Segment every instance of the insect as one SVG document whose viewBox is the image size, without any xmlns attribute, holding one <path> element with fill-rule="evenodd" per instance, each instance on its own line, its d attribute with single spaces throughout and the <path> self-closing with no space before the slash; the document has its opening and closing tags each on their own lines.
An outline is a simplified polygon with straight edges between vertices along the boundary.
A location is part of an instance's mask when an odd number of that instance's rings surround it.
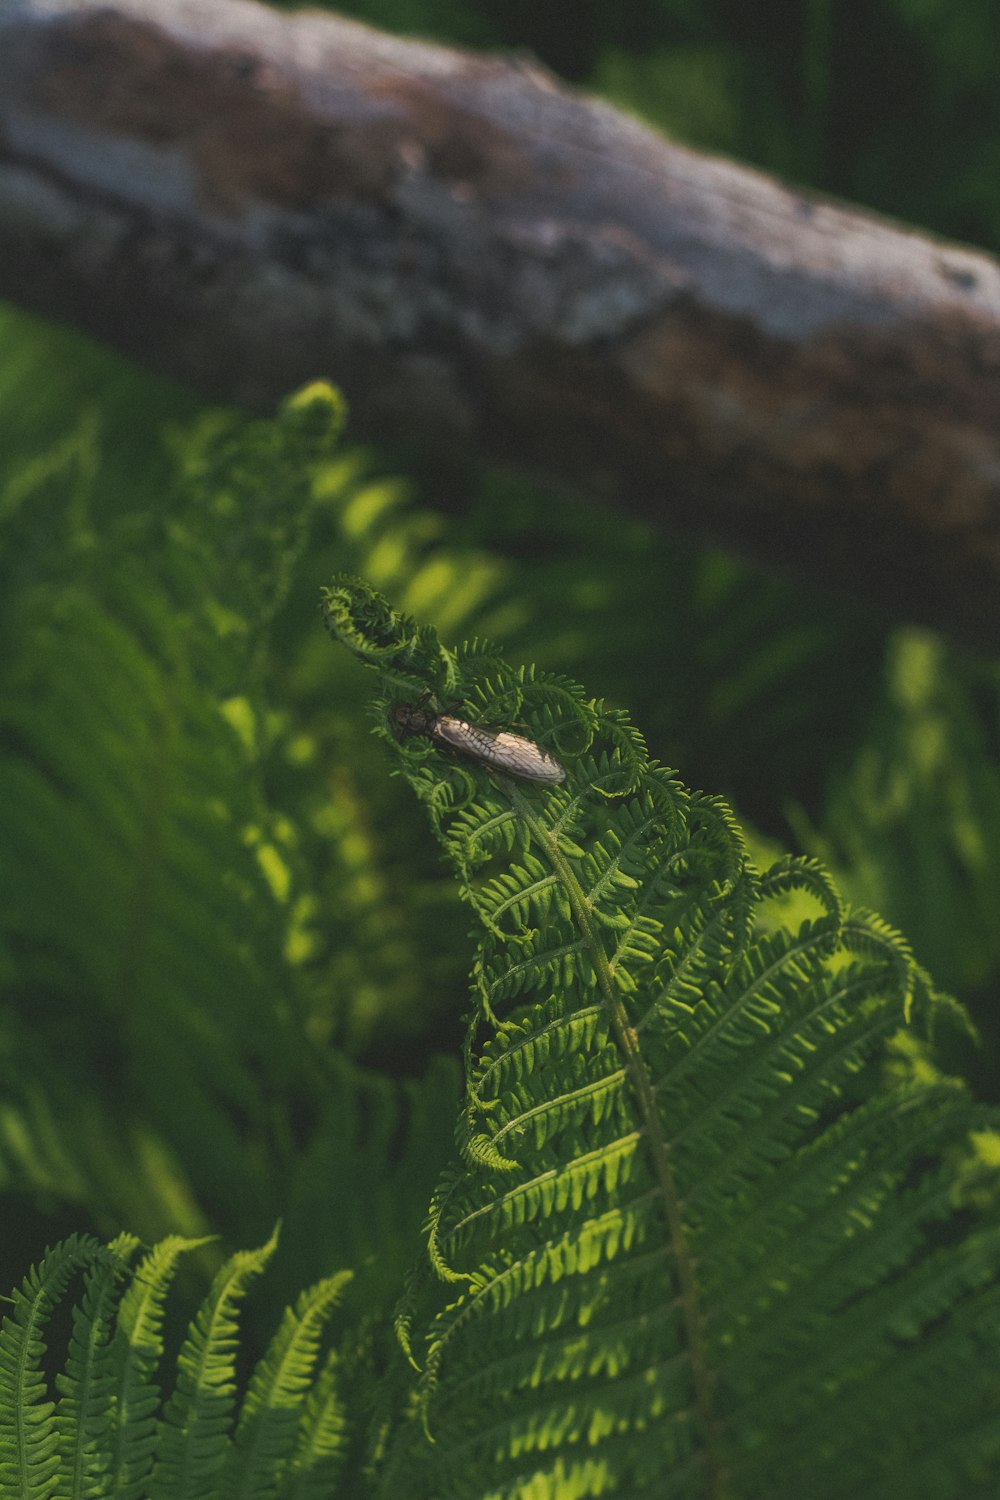
<svg viewBox="0 0 1000 1500">
<path fill-rule="evenodd" d="M 556 785 L 565 779 L 566 771 L 555 757 L 532 740 L 514 733 L 471 723 L 450 713 L 438 713 L 425 706 L 431 694 L 427 694 L 414 705 L 398 704 L 392 710 L 393 719 L 401 735 L 424 735 L 437 745 L 465 754 L 496 770 L 540 784 Z"/>
</svg>

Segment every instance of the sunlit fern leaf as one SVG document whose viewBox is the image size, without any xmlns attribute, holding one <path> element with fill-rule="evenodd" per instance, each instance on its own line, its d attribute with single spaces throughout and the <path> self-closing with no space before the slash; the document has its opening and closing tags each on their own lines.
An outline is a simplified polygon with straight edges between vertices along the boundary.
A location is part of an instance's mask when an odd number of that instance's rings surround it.
<svg viewBox="0 0 1000 1500">
<path fill-rule="evenodd" d="M 761 877 L 749 866 L 732 814 L 719 799 L 691 793 L 645 756 L 639 739 L 580 692 L 503 665 L 498 652 L 449 653 L 365 589 L 339 579 L 325 599 L 330 629 L 382 675 L 378 728 L 419 796 L 480 920 L 457 1164 L 444 1176 L 430 1208 L 429 1271 L 417 1272 L 400 1315 L 400 1335 L 419 1372 L 383 1453 L 380 1494 L 465 1500 L 665 1495 L 694 1500 L 774 1500 L 775 1495 L 984 1497 L 1000 1447 L 1000 1387 L 991 1373 L 1000 1326 L 1000 1120 L 893 1041 L 903 1026 L 951 1014 L 897 932 L 867 912 L 847 910 L 817 863 L 784 859 Z M 446 712 L 440 674 L 417 665 L 456 661 L 458 695 L 488 722 L 494 705 L 518 704 L 518 732 L 556 745 L 569 775 L 562 785 L 527 786 L 468 756 L 458 766 L 431 740 L 397 742 L 390 713 L 403 690 Z M 794 892 L 812 902 L 813 915 L 791 928 L 781 924 L 781 901 Z M 947 1461 L 926 1462 L 932 1432 Z"/>
</svg>

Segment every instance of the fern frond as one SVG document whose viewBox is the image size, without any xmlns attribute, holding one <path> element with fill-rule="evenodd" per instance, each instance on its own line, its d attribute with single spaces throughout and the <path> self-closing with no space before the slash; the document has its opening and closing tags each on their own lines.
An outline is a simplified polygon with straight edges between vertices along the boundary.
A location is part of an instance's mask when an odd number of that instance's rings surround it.
<svg viewBox="0 0 1000 1500">
<path fill-rule="evenodd" d="M 842 902 L 839 891 L 826 868 L 816 859 L 788 855 L 776 860 L 761 878 L 760 893 L 761 900 L 784 896 L 797 891 L 805 892 L 814 897 L 831 917 L 839 920 L 842 910 Z"/>
<path fill-rule="evenodd" d="M 322 614 L 328 630 L 367 665 L 377 668 L 395 687 L 420 691 L 428 687 L 447 698 L 457 682 L 457 672 L 453 656 L 438 644 L 430 632 L 423 630 L 408 616 L 387 616 L 376 591 L 360 580 L 335 580 L 331 587 L 322 591 Z"/>
<path fill-rule="evenodd" d="M 114 1344 L 113 1431 L 111 1446 L 111 1480 L 107 1493 L 114 1500 L 138 1500 L 147 1493 L 154 1467 L 160 1390 L 155 1374 L 164 1349 L 162 1330 L 165 1300 L 181 1255 L 205 1244 L 207 1240 L 189 1240 L 172 1235 L 150 1250 L 139 1264 L 121 1301 Z"/>
<path fill-rule="evenodd" d="M 7 1500 L 108 1500 L 118 1496 L 147 1500 L 198 1500 L 198 1496 L 324 1496 L 345 1457 L 347 1420 L 338 1360 L 332 1352 L 320 1361 L 320 1338 L 351 1273 L 330 1276 L 301 1294 L 294 1312 L 290 1308 L 251 1378 L 235 1433 L 230 1424 L 239 1382 L 236 1313 L 251 1279 L 263 1270 L 277 1243 L 277 1233 L 261 1249 L 234 1254 L 222 1267 L 197 1312 L 178 1355 L 178 1381 L 161 1417 L 156 1367 L 162 1355 L 164 1304 L 180 1253 L 196 1246 L 173 1236 L 152 1248 L 136 1268 L 128 1266 L 138 1241 L 124 1234 L 107 1247 L 76 1236 L 50 1251 L 12 1297 L 13 1311 L 0 1328 L 0 1494 Z M 46 1398 L 43 1329 L 71 1276 L 84 1269 L 83 1297 L 72 1309 L 72 1331 L 64 1370 L 55 1377 L 61 1396 L 57 1407 Z"/>
<path fill-rule="evenodd" d="M 301 977 L 285 958 L 294 892 L 291 841 L 264 801 L 261 770 L 268 732 L 258 647 L 304 545 L 314 458 L 337 433 L 343 409 L 334 392 L 313 388 L 291 399 L 275 422 L 215 415 L 176 446 L 182 477 L 168 492 L 125 504 L 95 480 L 92 433 L 58 449 L 59 464 L 0 484 L 0 950 L 18 955 L 0 1040 L 0 1180 L 86 1202 L 95 1223 L 131 1222 L 152 1239 L 169 1223 L 199 1232 L 207 1204 L 233 1222 L 240 1198 L 275 1204 L 281 1154 L 268 1125 L 271 1092 L 281 1093 L 301 1051 L 294 1018 L 276 1017 L 275 993 L 302 1001 Z M 131 1078 L 145 1109 L 121 1114 L 122 1088 L 94 1089 L 94 1075 Z M 237 1188 L 236 1160 L 255 1177 Z"/>
<path fill-rule="evenodd" d="M 109 1254 L 100 1258 L 86 1270 L 83 1300 L 73 1308 L 73 1325 L 65 1371 L 55 1378 L 60 1394 L 55 1419 L 60 1438 L 60 1471 L 63 1491 L 73 1498 L 106 1494 L 110 1486 L 110 1453 L 101 1436 L 109 1431 L 109 1415 L 114 1408 L 115 1366 L 113 1347 L 115 1316 L 127 1267 L 140 1244 L 133 1235 L 119 1235 L 108 1248 Z"/>
<path fill-rule="evenodd" d="M 0 1330 L 0 1495 L 16 1500 L 49 1500 L 61 1463 L 61 1437 L 55 1405 L 49 1398 L 42 1363 L 46 1350 L 43 1330 L 73 1275 L 107 1255 L 96 1241 L 86 1236 L 74 1236 L 48 1252 L 13 1294 L 13 1311 L 4 1316 Z"/>
<path fill-rule="evenodd" d="M 328 1500 L 335 1492 L 335 1485 L 345 1458 L 347 1423 L 341 1385 L 343 1374 L 340 1358 L 335 1350 L 330 1350 L 310 1393 L 299 1426 L 299 1434 L 294 1453 L 280 1480 L 277 1492 L 278 1500 Z"/>
<path fill-rule="evenodd" d="M 310 1412 L 307 1408 L 324 1328 L 351 1277 L 347 1271 L 331 1276 L 302 1292 L 294 1309 L 289 1309 L 250 1381 L 219 1492 L 230 1500 L 252 1497 L 265 1500 L 276 1495 L 293 1451 L 300 1481 L 304 1483 L 308 1465 L 319 1465 L 335 1453 L 343 1428 L 343 1413 L 335 1410 L 332 1371 Z M 296 1445 L 295 1434 L 301 1426 L 303 1431 Z"/>
<path fill-rule="evenodd" d="M 459 653 L 466 703 L 517 708 L 518 731 L 557 747 L 568 773 L 564 783 L 539 789 L 469 760 L 456 796 L 448 762 L 433 745 L 393 744 L 398 766 L 425 801 L 436 832 L 481 919 L 457 1163 L 434 1194 L 429 1229 L 430 1265 L 438 1282 L 414 1280 L 404 1323 L 417 1374 L 409 1414 L 385 1456 L 380 1493 L 455 1498 L 671 1494 L 686 1500 L 772 1500 L 776 1494 L 881 1495 L 909 1437 L 935 1424 L 955 1460 L 950 1486 L 905 1464 L 913 1497 L 965 1496 L 1000 1437 L 1000 1396 L 968 1340 L 977 1315 L 993 1330 L 1000 1247 L 996 1152 L 968 1144 L 997 1131 L 997 1120 L 934 1070 L 885 1065 L 888 1047 L 910 1016 L 928 1022 L 943 1007 L 901 935 L 867 911 L 845 911 L 833 884 L 816 862 L 783 860 L 758 877 L 727 805 L 684 787 L 646 757 L 640 739 L 577 688 L 507 667 L 492 652 L 477 684 L 475 653 Z M 408 659 L 409 624 L 362 590 L 354 647 L 369 629 Z M 781 924 L 780 897 L 805 891 L 819 911 L 800 925 Z M 876 1411 L 892 1440 L 855 1439 Z M 781 1477 L 793 1439 L 795 1487 Z M 351 583 L 340 583 L 340 607 L 350 613 Z M 970 1431 L 967 1450 L 949 1434 Z"/>
<path fill-rule="evenodd" d="M 216 1493 L 216 1481 L 227 1456 L 230 1425 L 236 1397 L 237 1313 L 252 1278 L 262 1273 L 277 1246 L 277 1230 L 265 1245 L 254 1251 L 237 1252 L 222 1266 L 190 1327 L 178 1357 L 178 1379 L 158 1427 L 156 1443 L 156 1463 L 150 1489 L 150 1500 L 207 1500 Z"/>
</svg>

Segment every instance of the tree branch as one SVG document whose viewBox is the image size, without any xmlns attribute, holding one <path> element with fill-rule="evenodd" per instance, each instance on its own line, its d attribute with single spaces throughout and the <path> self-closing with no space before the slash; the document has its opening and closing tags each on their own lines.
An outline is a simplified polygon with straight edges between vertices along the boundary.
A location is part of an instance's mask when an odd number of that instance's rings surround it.
<svg viewBox="0 0 1000 1500">
<path fill-rule="evenodd" d="M 447 456 L 469 451 L 541 470 L 562 483 L 677 527 L 712 536 L 820 584 L 875 601 L 887 612 L 940 624 L 992 648 L 1000 642 L 1000 268 L 994 260 L 780 186 L 763 175 L 679 148 L 518 59 L 476 56 L 397 39 L 324 14 L 286 15 L 240 0 L 0 0 L 0 294 L 82 326 L 143 361 L 228 399 L 262 407 L 305 379 L 328 374 L 346 390 L 356 434 L 421 441 Z"/>
</svg>

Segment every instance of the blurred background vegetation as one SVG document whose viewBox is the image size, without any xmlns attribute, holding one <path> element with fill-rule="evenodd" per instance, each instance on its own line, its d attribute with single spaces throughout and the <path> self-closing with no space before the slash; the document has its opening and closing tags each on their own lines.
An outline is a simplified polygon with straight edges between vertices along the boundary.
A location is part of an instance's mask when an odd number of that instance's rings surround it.
<svg viewBox="0 0 1000 1500">
<path fill-rule="evenodd" d="M 392 1299 L 450 1138 L 470 950 L 469 923 L 421 818 L 368 735 L 365 674 L 331 648 L 317 617 L 318 588 L 335 570 L 357 571 L 448 639 L 490 634 L 518 659 L 565 671 L 632 712 L 655 754 L 691 783 L 729 796 L 763 860 L 787 846 L 822 855 L 853 899 L 876 908 L 906 932 L 920 960 L 969 1005 L 984 1043 L 946 1060 L 996 1100 L 1000 937 L 1000 670 L 928 631 L 884 619 L 629 520 L 567 502 L 506 473 L 483 471 L 445 504 L 428 477 L 400 473 L 390 451 L 359 450 L 301 407 L 270 423 L 208 409 L 196 393 L 159 380 L 69 332 L 0 306 L 0 1187 L 5 1225 L 0 1280 L 8 1283 L 68 1229 L 219 1232 L 227 1245 L 260 1243 L 285 1220 L 272 1303 L 340 1265 L 364 1265 L 363 1295 Z M 366 0 L 334 7 L 384 28 L 481 47 L 519 49 L 678 137 L 996 252 L 1000 238 L 1000 9 L 984 0 L 639 0 L 543 7 L 523 0 Z"/>
</svg>

